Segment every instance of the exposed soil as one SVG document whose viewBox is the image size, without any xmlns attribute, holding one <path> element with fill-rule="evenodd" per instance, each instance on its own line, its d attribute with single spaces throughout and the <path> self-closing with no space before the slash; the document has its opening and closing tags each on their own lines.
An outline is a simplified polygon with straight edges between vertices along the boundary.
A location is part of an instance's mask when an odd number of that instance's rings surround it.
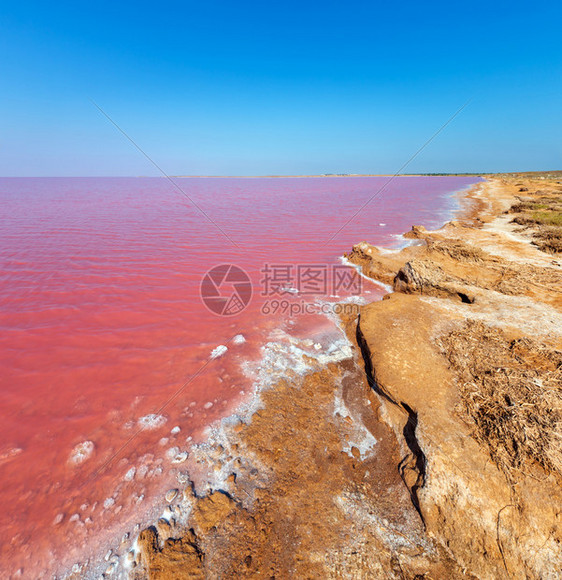
<svg viewBox="0 0 562 580">
<path fill-rule="evenodd" d="M 411 578 L 430 573 L 436 578 L 462 573 L 445 552 L 425 537 L 423 522 L 412 505 L 409 491 L 396 467 L 404 455 L 391 428 L 379 419 L 377 399 L 355 361 L 349 361 L 311 372 L 301 381 L 279 383 L 263 394 L 263 408 L 254 414 L 250 423 L 235 425 L 228 434 L 229 448 L 216 449 L 218 462 L 234 460 L 236 467 L 221 489 L 197 496 L 189 485 L 180 501 L 189 501 L 193 507 L 186 525 L 160 524 L 142 532 L 139 541 L 139 557 L 130 577 L 163 579 L 182 578 L 371 578 L 386 575 L 397 578 Z M 364 449 L 363 443 L 366 437 L 373 443 L 373 449 Z"/>
</svg>

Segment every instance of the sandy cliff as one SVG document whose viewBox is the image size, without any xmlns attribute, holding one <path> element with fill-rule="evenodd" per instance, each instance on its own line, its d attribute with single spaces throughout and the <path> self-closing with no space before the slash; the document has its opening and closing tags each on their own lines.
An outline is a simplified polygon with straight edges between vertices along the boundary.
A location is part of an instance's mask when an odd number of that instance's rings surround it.
<svg viewBox="0 0 562 580">
<path fill-rule="evenodd" d="M 437 232 L 429 232 L 415 227 L 409 235 L 422 242 L 393 255 L 364 243 L 356 245 L 348 259 L 362 266 L 366 275 L 392 281 L 396 292 L 386 300 L 363 307 L 357 327 L 371 384 L 389 407 L 390 423 L 411 441 L 412 456 L 400 466 L 425 525 L 428 536 L 435 539 L 463 569 L 481 578 L 515 577 L 556 578 L 562 569 L 562 315 L 562 267 L 555 254 L 541 251 L 542 223 L 530 223 L 521 231 L 520 196 L 530 205 L 544 205 L 544 197 L 550 197 L 555 216 L 562 189 L 559 183 L 496 178 L 481 186 L 479 219 L 449 224 Z"/>
</svg>

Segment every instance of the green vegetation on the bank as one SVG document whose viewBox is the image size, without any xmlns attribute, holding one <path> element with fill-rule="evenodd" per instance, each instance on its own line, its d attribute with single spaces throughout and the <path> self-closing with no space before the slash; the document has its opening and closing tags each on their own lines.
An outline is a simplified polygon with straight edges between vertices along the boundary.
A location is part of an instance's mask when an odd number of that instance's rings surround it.
<svg viewBox="0 0 562 580">
<path fill-rule="evenodd" d="M 557 177 L 546 182 L 540 182 L 541 189 L 533 191 L 526 187 L 520 187 L 521 196 L 518 203 L 512 206 L 508 212 L 516 214 L 512 222 L 528 229 L 532 234 L 534 243 L 542 250 L 554 254 L 562 253 L 562 184 Z M 523 183 L 516 183 L 517 186 Z M 534 183 L 539 185 L 538 181 Z"/>
<path fill-rule="evenodd" d="M 556 226 L 562 226 L 562 212 L 558 211 L 537 212 L 532 213 L 532 219 L 538 224 Z"/>
</svg>

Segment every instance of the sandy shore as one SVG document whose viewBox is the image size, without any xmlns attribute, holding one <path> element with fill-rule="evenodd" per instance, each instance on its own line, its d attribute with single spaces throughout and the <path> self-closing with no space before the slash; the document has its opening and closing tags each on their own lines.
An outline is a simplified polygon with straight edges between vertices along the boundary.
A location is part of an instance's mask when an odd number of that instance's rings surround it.
<svg viewBox="0 0 562 580">
<path fill-rule="evenodd" d="M 307 369 L 271 381 L 247 409 L 224 423 L 207 445 L 194 449 L 182 480 L 162 500 L 163 516 L 116 552 L 105 570 L 106 577 L 155 578 L 453 578 L 555 578 L 562 567 L 562 448 L 559 437 L 562 426 L 562 261 L 552 248 L 557 200 L 562 196 L 561 176 L 495 176 L 467 192 L 459 219 L 432 233 L 418 226 L 407 235 L 415 244 L 394 253 L 360 242 L 347 257 L 366 275 L 394 288 L 384 299 L 361 307 L 359 315 L 341 319 L 341 338 L 335 351 L 316 353 L 305 343 L 295 343 L 294 367 Z"/>
</svg>

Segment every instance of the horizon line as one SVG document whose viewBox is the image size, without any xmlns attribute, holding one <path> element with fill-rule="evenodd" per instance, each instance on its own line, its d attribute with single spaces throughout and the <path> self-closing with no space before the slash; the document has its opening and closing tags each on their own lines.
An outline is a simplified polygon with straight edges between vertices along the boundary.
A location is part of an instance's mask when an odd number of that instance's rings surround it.
<svg viewBox="0 0 562 580">
<path fill-rule="evenodd" d="M 207 175 L 203 174 L 191 175 L 171 175 L 168 177 L 179 179 L 199 178 L 242 179 L 271 178 L 330 178 L 353 177 L 391 177 L 442 176 L 482 176 L 516 174 L 525 174 L 532 173 L 539 174 L 562 173 L 562 169 L 554 169 L 550 170 L 530 170 L 508 171 L 466 172 L 426 172 L 404 173 L 395 174 L 391 173 L 333 173 L 311 174 L 274 174 L 252 175 Z M 27 175 L 3 175 L 0 179 L 29 179 L 88 178 L 155 178 L 166 179 L 161 175 Z"/>
</svg>

